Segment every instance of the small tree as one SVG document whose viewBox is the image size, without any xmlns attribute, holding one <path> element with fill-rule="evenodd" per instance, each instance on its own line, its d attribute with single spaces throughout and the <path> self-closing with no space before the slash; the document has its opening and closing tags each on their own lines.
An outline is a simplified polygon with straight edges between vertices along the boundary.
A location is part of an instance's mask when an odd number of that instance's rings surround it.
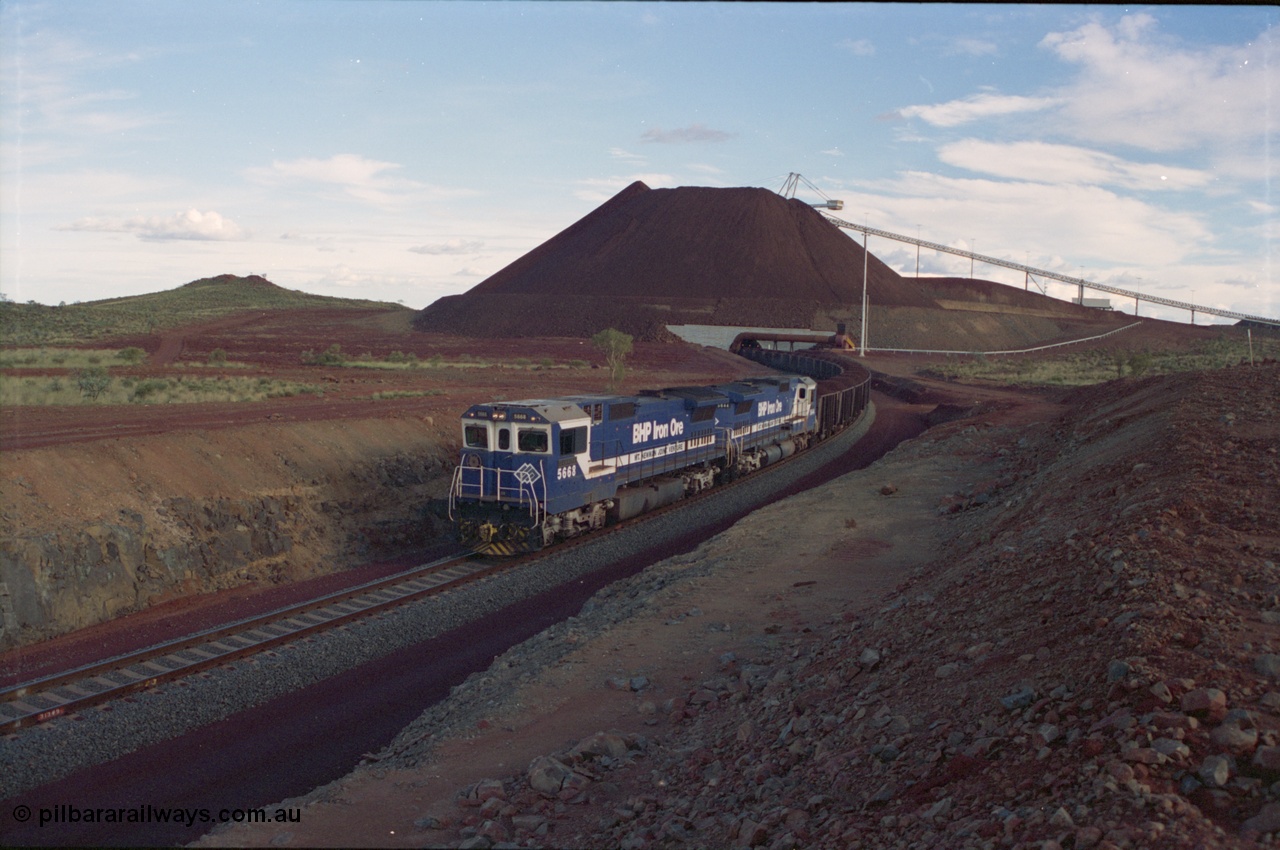
<svg viewBox="0 0 1280 850">
<path fill-rule="evenodd" d="M 1130 373 L 1133 377 L 1140 377 L 1146 373 L 1151 365 L 1151 358 L 1147 353 L 1139 352 L 1131 355 L 1128 362 Z"/>
<path fill-rule="evenodd" d="M 609 390 L 613 391 L 617 389 L 625 375 L 625 359 L 631 353 L 633 345 L 633 337 L 615 329 L 609 328 L 598 333 L 592 337 L 592 344 L 604 353 L 610 372 Z"/>
<path fill-rule="evenodd" d="M 98 367 L 81 370 L 76 375 L 77 385 L 83 396 L 93 401 L 97 400 L 100 395 L 108 389 L 111 383 L 111 379 L 106 369 Z"/>
</svg>

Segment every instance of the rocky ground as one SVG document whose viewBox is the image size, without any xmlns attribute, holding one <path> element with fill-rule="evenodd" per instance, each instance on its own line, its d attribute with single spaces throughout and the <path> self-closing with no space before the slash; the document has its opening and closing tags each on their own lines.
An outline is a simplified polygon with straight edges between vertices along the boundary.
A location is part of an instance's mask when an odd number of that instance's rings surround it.
<svg viewBox="0 0 1280 850">
<path fill-rule="evenodd" d="M 879 847 L 1242 847 L 1271 844 L 1280 823 L 1280 494 L 1276 486 L 1280 430 L 1280 370 L 1271 365 L 1111 383 L 1074 392 L 1058 416 L 1030 425 L 989 403 L 976 417 L 937 427 L 872 467 L 758 513 L 699 549 L 601 593 L 581 615 L 510 651 L 358 772 L 301 800 L 301 824 L 217 831 L 200 842 L 211 845 Z"/>
</svg>

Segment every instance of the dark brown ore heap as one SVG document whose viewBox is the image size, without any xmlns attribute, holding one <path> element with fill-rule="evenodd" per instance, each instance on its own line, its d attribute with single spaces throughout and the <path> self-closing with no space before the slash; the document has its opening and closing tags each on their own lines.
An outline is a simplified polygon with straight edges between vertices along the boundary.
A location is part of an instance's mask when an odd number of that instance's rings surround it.
<svg viewBox="0 0 1280 850">
<path fill-rule="evenodd" d="M 665 325 L 690 323 L 833 329 L 837 321 L 857 322 L 862 298 L 863 248 L 808 205 L 760 188 L 704 188 L 651 189 L 639 180 L 582 219 L 462 295 L 445 297 L 426 308 L 415 321 L 420 330 L 479 336 L 587 336 L 611 326 L 645 339 L 666 339 Z M 874 304 L 931 308 L 935 300 L 873 256 L 868 261 L 868 298 Z"/>
</svg>

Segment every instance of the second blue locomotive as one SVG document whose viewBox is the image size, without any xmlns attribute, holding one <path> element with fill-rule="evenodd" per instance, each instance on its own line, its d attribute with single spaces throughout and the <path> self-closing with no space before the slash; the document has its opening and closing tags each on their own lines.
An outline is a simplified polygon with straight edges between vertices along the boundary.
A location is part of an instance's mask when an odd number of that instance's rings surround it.
<svg viewBox="0 0 1280 850">
<path fill-rule="evenodd" d="M 795 374 L 703 387 L 673 388 L 630 396 L 589 395 L 473 405 L 462 415 L 463 449 L 450 489 L 450 513 L 460 541 L 476 551 L 500 554 L 533 551 L 556 540 L 570 538 L 672 502 L 805 449 L 816 433 L 816 381 Z"/>
</svg>

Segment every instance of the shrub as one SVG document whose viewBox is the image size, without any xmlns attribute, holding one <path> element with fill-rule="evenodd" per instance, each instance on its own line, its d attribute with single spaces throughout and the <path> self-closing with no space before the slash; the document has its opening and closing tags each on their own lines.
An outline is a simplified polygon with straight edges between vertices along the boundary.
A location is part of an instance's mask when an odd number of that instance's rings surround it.
<svg viewBox="0 0 1280 850">
<path fill-rule="evenodd" d="M 77 387 L 84 397 L 95 400 L 109 388 L 112 380 L 106 370 L 100 367 L 94 367 L 81 370 L 76 374 Z"/>
<path fill-rule="evenodd" d="M 226 364 L 227 360 L 227 352 L 221 348 L 216 348 L 209 353 L 208 358 L 208 364 L 212 366 L 222 366 Z"/>
<path fill-rule="evenodd" d="M 341 351 L 340 345 L 335 343 L 324 352 L 318 355 L 310 350 L 304 351 L 301 356 L 302 362 L 307 365 L 342 366 L 348 359 Z"/>
<path fill-rule="evenodd" d="M 1147 372 L 1151 365 L 1151 356 L 1145 353 L 1135 353 L 1129 358 L 1128 365 L 1130 373 L 1133 377 L 1140 377 Z"/>
<path fill-rule="evenodd" d="M 168 381 L 161 379 L 150 379 L 139 382 L 134 388 L 131 397 L 131 401 L 138 402 L 144 401 L 148 397 L 158 392 L 168 389 Z"/>
<path fill-rule="evenodd" d="M 129 347 L 119 351 L 116 357 L 127 364 L 136 365 L 146 358 L 146 353 L 143 349 L 136 347 Z"/>
</svg>

